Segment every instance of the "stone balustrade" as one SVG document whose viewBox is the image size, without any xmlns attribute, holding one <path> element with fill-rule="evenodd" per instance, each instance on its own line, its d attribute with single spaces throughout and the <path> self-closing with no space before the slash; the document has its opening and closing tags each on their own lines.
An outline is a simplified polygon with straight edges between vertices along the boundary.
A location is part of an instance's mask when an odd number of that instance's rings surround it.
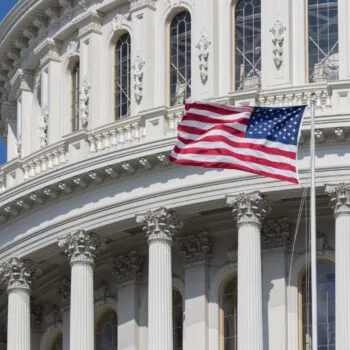
<svg viewBox="0 0 350 350">
<path fill-rule="evenodd" d="M 0 166 L 0 193 L 24 182 L 64 166 L 74 164 L 88 158 L 107 153 L 121 151 L 136 146 L 163 140 L 169 143 L 169 138 L 175 138 L 177 134 L 177 126 L 181 119 L 183 111 L 183 105 L 169 108 L 162 107 L 137 116 L 116 121 L 110 124 L 91 130 L 82 130 L 63 136 L 62 140 L 37 151 L 25 158 L 16 158 Z M 350 122 L 346 116 L 347 107 L 350 103 L 350 82 L 346 81 L 330 82 L 297 87 L 263 91 L 255 90 L 236 92 L 219 101 L 221 103 L 229 102 L 235 106 L 250 105 L 271 106 L 275 107 L 293 105 L 308 104 L 313 92 L 316 96 L 316 140 L 323 143 L 326 138 L 332 136 L 334 140 L 341 142 L 345 139 L 350 128 Z M 300 142 L 301 144 L 309 127 L 309 108 L 305 115 L 303 131 Z M 149 168 L 147 161 L 140 162 L 145 168 Z M 336 117 L 336 124 L 332 123 Z"/>
</svg>

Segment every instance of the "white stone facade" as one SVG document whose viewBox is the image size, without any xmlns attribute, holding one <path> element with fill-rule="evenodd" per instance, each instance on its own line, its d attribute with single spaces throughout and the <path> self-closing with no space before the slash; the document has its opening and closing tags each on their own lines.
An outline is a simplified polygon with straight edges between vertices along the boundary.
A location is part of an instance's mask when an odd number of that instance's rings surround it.
<svg viewBox="0 0 350 350">
<path fill-rule="evenodd" d="M 308 229 L 307 212 L 302 210 L 293 258 L 291 254 L 303 190 L 309 183 L 309 107 L 304 120 L 298 155 L 301 186 L 294 185 L 238 171 L 195 168 L 171 164 L 167 158 L 175 142 L 183 105 L 169 105 L 169 24 L 176 14 L 187 10 L 191 16 L 191 98 L 212 100 L 237 105 L 278 106 L 309 103 L 313 92 L 316 97 L 316 140 L 318 253 L 320 260 L 335 264 L 337 350 L 346 350 L 350 341 L 350 303 L 348 299 L 350 246 L 349 210 L 350 156 L 350 41 L 348 37 L 350 8 L 347 0 L 338 0 L 339 68 L 337 80 L 308 83 L 306 26 L 307 6 L 304 0 L 261 0 L 261 81 L 248 89 L 236 90 L 234 86 L 233 14 L 237 0 L 21 0 L 0 25 L 0 78 L 1 130 L 7 144 L 8 160 L 0 169 L 0 256 L 3 292 L 0 298 L 0 349 L 19 350 L 99 350 L 96 342 L 98 325 L 108 309 L 117 314 L 118 350 L 302 350 L 305 345 L 302 332 L 301 282 L 307 259 L 305 240 Z M 118 38 L 125 33 L 130 34 L 130 110 L 127 117 L 114 120 L 114 51 Z M 237 314 L 238 347 L 224 346 L 223 289 L 228 277 L 238 278 Z M 181 293 L 184 317 L 182 345 L 174 348 L 172 287 Z M 71 132 L 71 70 L 79 61 L 79 129 Z M 54 343 L 61 333 L 62 345 Z"/>
</svg>

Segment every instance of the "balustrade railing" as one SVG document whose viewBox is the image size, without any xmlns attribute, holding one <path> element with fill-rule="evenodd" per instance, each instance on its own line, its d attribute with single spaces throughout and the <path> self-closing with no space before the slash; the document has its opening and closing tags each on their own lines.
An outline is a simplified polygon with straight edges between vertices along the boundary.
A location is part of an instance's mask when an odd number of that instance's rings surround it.
<svg viewBox="0 0 350 350">
<path fill-rule="evenodd" d="M 161 107 L 135 117 L 117 121 L 90 131 L 81 130 L 63 137 L 61 141 L 37 151 L 24 159 L 16 158 L 4 164 L 0 169 L 0 193 L 7 189 L 68 164 L 72 164 L 100 154 L 124 149 L 167 137 L 175 137 L 177 133 L 177 126 L 182 117 L 183 105 L 169 108 Z M 309 104 L 312 94 L 315 93 L 316 99 L 316 123 L 318 116 L 322 122 L 329 119 L 336 115 L 341 116 L 337 119 L 338 127 L 341 119 L 346 125 L 347 121 L 348 107 L 350 103 L 350 82 L 344 82 L 321 83 L 298 87 L 283 88 L 276 90 L 255 90 L 235 92 L 221 98 L 219 102 L 229 102 L 235 105 L 251 105 L 270 106 L 274 107 Z M 334 132 L 340 140 L 343 136 L 343 130 L 335 128 Z M 306 121 L 308 122 L 308 112 L 306 112 Z M 147 163 L 142 165 L 146 167 Z"/>
</svg>

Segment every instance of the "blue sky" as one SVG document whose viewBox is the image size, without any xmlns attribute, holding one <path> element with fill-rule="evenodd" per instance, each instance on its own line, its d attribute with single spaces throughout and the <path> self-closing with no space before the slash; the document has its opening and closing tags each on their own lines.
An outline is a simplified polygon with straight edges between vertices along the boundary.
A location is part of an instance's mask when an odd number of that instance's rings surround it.
<svg viewBox="0 0 350 350">
<path fill-rule="evenodd" d="M 1 0 L 0 3 L 0 21 L 3 19 L 10 10 L 17 2 L 19 0 Z M 6 152 L 4 143 L 2 139 L 0 137 L 0 164 L 4 163 L 6 160 Z"/>
</svg>

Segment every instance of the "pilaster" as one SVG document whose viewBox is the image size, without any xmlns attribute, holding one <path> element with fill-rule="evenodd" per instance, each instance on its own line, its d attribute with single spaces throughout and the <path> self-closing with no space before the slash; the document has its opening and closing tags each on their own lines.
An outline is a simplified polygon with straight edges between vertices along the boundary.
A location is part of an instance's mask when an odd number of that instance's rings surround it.
<svg viewBox="0 0 350 350">
<path fill-rule="evenodd" d="M 201 233 L 187 237 L 179 242 L 179 247 L 185 257 L 185 295 L 183 296 L 185 303 L 186 316 L 184 322 L 184 341 L 183 346 L 184 350 L 199 350 L 208 349 L 208 286 L 208 269 L 207 264 L 210 258 L 212 246 L 212 240 L 206 231 Z"/>
</svg>

